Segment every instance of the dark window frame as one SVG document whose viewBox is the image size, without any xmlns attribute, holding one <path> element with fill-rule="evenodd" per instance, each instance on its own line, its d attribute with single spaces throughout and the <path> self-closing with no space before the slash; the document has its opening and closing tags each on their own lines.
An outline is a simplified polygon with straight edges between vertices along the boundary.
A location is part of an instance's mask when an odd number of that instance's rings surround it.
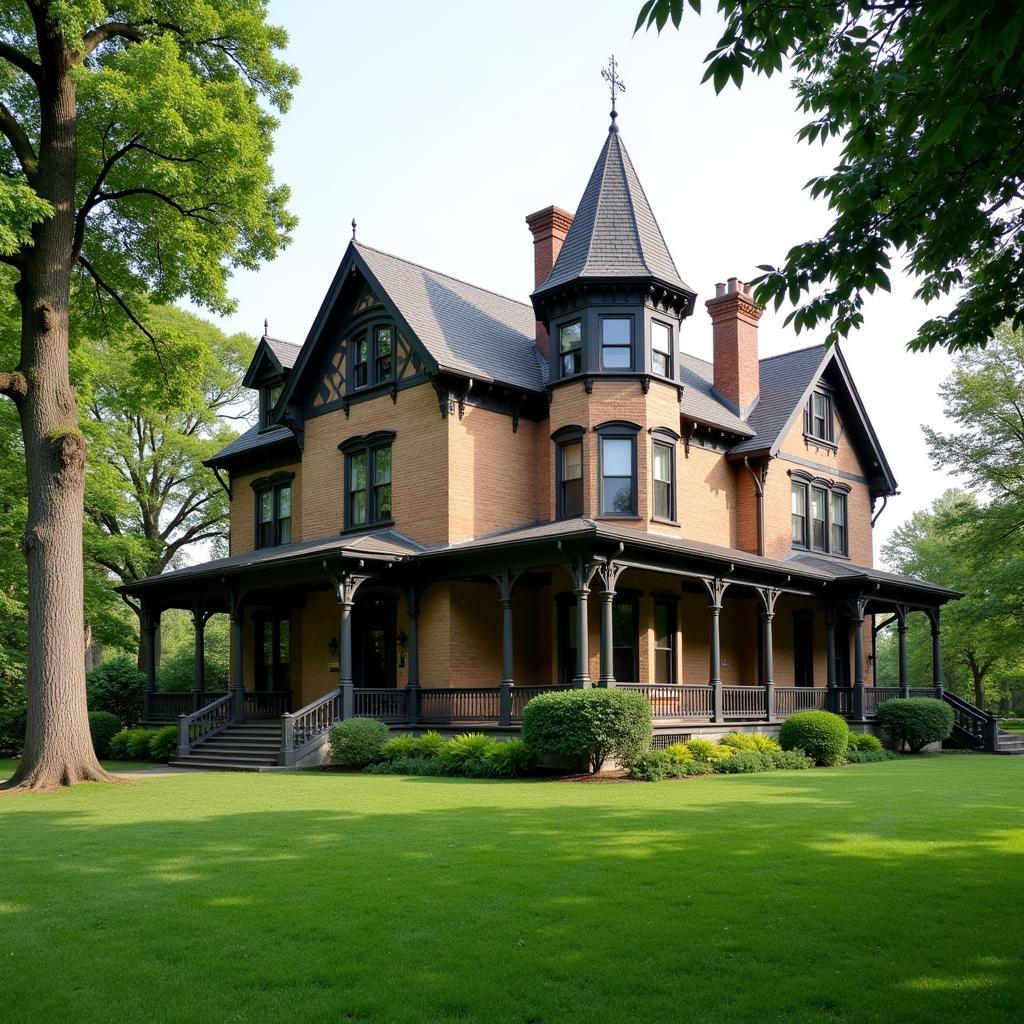
<svg viewBox="0 0 1024 1024">
<path fill-rule="evenodd" d="M 362 315 L 349 325 L 350 335 L 347 345 L 349 357 L 348 361 L 347 384 L 349 392 L 363 391 L 382 385 L 392 384 L 396 381 L 398 339 L 399 335 L 398 326 L 394 318 L 376 309 Z M 379 332 L 385 329 L 391 333 L 391 356 L 380 357 L 378 347 Z M 382 372 L 384 359 L 390 360 L 389 372 Z M 360 358 L 365 343 L 365 359 Z"/>
<path fill-rule="evenodd" d="M 641 429 L 637 424 L 627 421 L 607 421 L 592 428 L 598 436 L 598 487 L 599 493 L 598 512 L 599 518 L 610 519 L 639 519 L 638 506 L 637 439 Z M 627 440 L 631 442 L 631 511 L 606 511 L 605 468 L 605 443 L 609 440 Z"/>
<path fill-rule="evenodd" d="M 584 351 L 585 337 L 584 321 L 582 316 L 577 316 L 570 319 L 556 323 L 555 328 L 556 356 L 559 379 L 567 379 L 583 374 L 585 367 Z M 567 351 L 562 351 L 562 331 L 573 326 L 579 326 L 579 342 Z M 578 367 L 566 372 L 564 359 L 574 354 L 578 357 Z"/>
<path fill-rule="evenodd" d="M 801 480 L 791 480 L 791 545 L 803 549 L 809 548 L 808 495 L 808 483 Z M 792 512 L 792 496 L 798 489 L 802 494 L 799 504 L 800 504 L 801 513 Z M 798 540 L 794 535 L 795 519 L 800 519 L 802 528 L 802 539 Z"/>
<path fill-rule="evenodd" d="M 843 558 L 849 558 L 849 508 L 848 497 L 850 490 L 848 485 L 801 473 L 791 472 L 791 493 L 799 487 L 803 493 L 802 501 L 804 529 L 804 541 L 800 542 L 792 537 L 792 521 L 796 515 L 791 509 L 791 544 L 793 548 L 821 553 Z M 816 490 L 824 495 L 823 545 L 814 543 L 814 520 L 812 516 L 812 494 Z M 843 508 L 843 533 L 841 551 L 833 542 L 832 532 L 834 524 L 832 510 L 833 500 L 841 495 Z"/>
<path fill-rule="evenodd" d="M 294 492 L 293 484 L 295 473 L 280 473 L 255 480 L 250 483 L 254 493 L 254 548 L 258 550 L 290 544 L 294 535 L 293 524 Z M 265 525 L 261 520 L 263 495 L 271 494 L 271 521 Z M 289 492 L 289 513 L 287 517 L 280 516 L 281 494 L 286 488 Z M 288 523 L 288 536 L 286 540 L 282 540 L 282 524 L 285 519 Z M 264 541 L 262 526 L 270 526 L 269 538 Z"/>
<path fill-rule="evenodd" d="M 613 600 L 612 671 L 617 682 L 632 683 L 639 682 L 639 658 L 640 636 L 639 607 L 640 591 L 620 587 Z M 614 623 L 615 609 L 629 608 L 632 622 L 632 635 L 628 647 L 616 643 Z M 621 660 L 621 652 L 626 650 L 630 651 L 630 671 L 626 679 L 616 669 L 616 663 Z"/>
<path fill-rule="evenodd" d="M 650 516 L 652 520 L 678 526 L 677 481 L 677 462 L 679 434 L 667 428 L 656 427 L 650 429 L 651 439 L 651 454 L 650 458 L 651 482 Z M 657 483 L 654 476 L 655 468 L 655 448 L 658 444 L 670 449 L 670 470 L 668 508 L 668 515 L 660 515 L 656 510 L 657 490 Z"/>
<path fill-rule="evenodd" d="M 585 507 L 585 482 L 586 474 L 584 441 L 584 427 L 576 425 L 570 425 L 560 429 L 551 435 L 555 446 L 555 475 L 556 519 L 568 519 L 583 516 Z M 579 512 L 566 510 L 566 482 L 563 476 L 564 470 L 563 458 L 566 448 L 578 444 L 580 448 Z"/>
<path fill-rule="evenodd" d="M 635 352 L 636 318 L 634 314 L 624 313 L 599 313 L 598 318 L 598 343 L 600 355 L 600 367 L 603 372 L 620 373 L 630 373 L 634 371 L 636 361 Z M 627 344 L 615 343 L 606 343 L 604 339 L 604 323 L 615 320 L 628 323 L 629 336 Z M 628 365 L 624 366 L 610 366 L 605 363 L 605 352 L 606 348 L 618 351 L 625 350 L 629 353 Z"/>
<path fill-rule="evenodd" d="M 386 430 L 350 438 L 337 446 L 344 456 L 343 532 L 358 531 L 394 524 L 394 495 L 393 491 L 394 463 L 393 445 L 397 432 Z M 355 522 L 353 514 L 352 459 L 364 454 L 366 458 L 366 517 L 364 522 Z M 382 483 L 376 479 L 376 453 L 385 449 L 389 451 L 388 482 Z M 390 486 L 390 513 L 383 517 L 379 511 L 379 487 Z"/>
<path fill-rule="evenodd" d="M 655 684 L 670 685 L 677 685 L 677 658 L 679 613 L 679 601 L 677 595 L 655 593 L 653 597 L 652 616 L 652 630 L 654 634 L 654 660 L 652 668 L 652 678 Z M 665 609 L 667 614 L 669 645 L 666 649 L 658 644 L 657 617 L 659 609 Z M 669 678 L 665 680 L 657 679 L 658 671 L 659 652 L 668 651 Z"/>
<path fill-rule="evenodd" d="M 651 364 L 652 372 L 669 379 L 675 379 L 674 334 L 672 325 L 656 318 L 652 318 L 650 322 L 651 326 L 650 333 Z M 668 351 L 666 355 L 667 361 L 667 372 L 661 373 L 655 365 L 658 354 L 663 354 L 654 347 L 655 327 L 661 327 L 666 329 L 668 333 Z"/>
<path fill-rule="evenodd" d="M 804 411 L 804 432 L 807 439 L 835 448 L 835 409 L 834 394 L 822 387 L 818 387 L 811 393 Z M 816 416 L 814 407 L 816 399 L 821 399 L 824 406 L 824 411 L 821 417 Z M 817 425 L 819 419 L 822 423 L 824 428 L 819 431 Z"/>
</svg>

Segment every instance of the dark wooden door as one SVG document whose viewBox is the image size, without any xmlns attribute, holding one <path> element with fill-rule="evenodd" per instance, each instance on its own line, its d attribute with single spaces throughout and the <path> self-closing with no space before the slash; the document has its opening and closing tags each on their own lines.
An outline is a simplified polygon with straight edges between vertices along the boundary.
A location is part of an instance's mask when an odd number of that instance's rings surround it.
<svg viewBox="0 0 1024 1024">
<path fill-rule="evenodd" d="M 793 619 L 794 684 L 799 687 L 814 687 L 813 618 L 807 615 L 796 614 Z"/>
<path fill-rule="evenodd" d="M 290 667 L 291 657 L 290 618 L 286 615 L 260 618 L 255 621 L 256 633 L 255 672 L 254 688 L 258 691 L 287 691 L 290 687 Z"/>
<path fill-rule="evenodd" d="M 851 683 L 850 644 L 851 635 L 849 622 L 840 622 L 835 625 L 835 661 L 834 670 L 836 685 L 840 687 L 849 687 Z"/>
<path fill-rule="evenodd" d="M 559 600 L 557 607 L 557 631 L 558 661 L 557 684 L 565 686 L 571 686 L 576 675 L 577 649 L 577 612 L 575 599 Z"/>
<path fill-rule="evenodd" d="M 396 600 L 392 596 L 368 596 L 363 601 L 357 602 L 353 610 L 352 630 L 353 634 L 353 666 L 354 682 L 357 687 L 380 688 L 392 688 L 396 686 Z"/>
</svg>

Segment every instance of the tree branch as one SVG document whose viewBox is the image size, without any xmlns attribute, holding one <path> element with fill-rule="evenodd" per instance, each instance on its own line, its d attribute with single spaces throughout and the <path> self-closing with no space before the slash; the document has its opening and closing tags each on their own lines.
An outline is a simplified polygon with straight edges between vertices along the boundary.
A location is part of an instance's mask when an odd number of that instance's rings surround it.
<svg viewBox="0 0 1024 1024">
<path fill-rule="evenodd" d="M 20 373 L 12 373 L 0 372 L 0 396 L 4 396 L 18 403 L 26 397 L 27 391 L 27 379 Z"/>
<path fill-rule="evenodd" d="M 28 136 L 11 111 L 4 103 L 0 102 L 0 131 L 6 137 L 27 177 L 32 181 L 38 169 L 38 159 L 34 148 Z"/>
<path fill-rule="evenodd" d="M 87 32 L 83 39 L 82 57 L 87 57 L 102 43 L 113 38 L 119 38 L 130 42 L 139 43 L 143 41 L 145 37 L 138 25 L 119 22 L 110 22 L 99 26 Z"/>
<path fill-rule="evenodd" d="M 25 73 L 38 85 L 41 78 L 42 68 L 24 53 L 6 41 L 0 41 L 0 58 Z"/>
</svg>

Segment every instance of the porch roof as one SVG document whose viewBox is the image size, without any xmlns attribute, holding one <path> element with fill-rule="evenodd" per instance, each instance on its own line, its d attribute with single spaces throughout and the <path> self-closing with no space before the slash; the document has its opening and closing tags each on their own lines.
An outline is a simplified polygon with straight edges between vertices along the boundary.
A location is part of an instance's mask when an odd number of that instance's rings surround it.
<svg viewBox="0 0 1024 1024">
<path fill-rule="evenodd" d="M 836 581 L 863 589 L 874 587 L 880 592 L 901 593 L 908 596 L 928 597 L 927 604 L 942 603 L 964 597 L 961 592 L 922 580 L 880 569 L 844 562 L 835 561 L 814 555 L 801 553 L 793 556 L 789 561 L 803 565 L 820 568 L 831 573 Z"/>
</svg>

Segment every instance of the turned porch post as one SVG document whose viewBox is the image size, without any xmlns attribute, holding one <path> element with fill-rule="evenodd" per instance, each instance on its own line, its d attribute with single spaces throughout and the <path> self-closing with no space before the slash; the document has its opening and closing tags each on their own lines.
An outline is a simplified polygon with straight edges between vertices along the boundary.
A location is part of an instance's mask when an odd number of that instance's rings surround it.
<svg viewBox="0 0 1024 1024">
<path fill-rule="evenodd" d="M 936 608 L 928 613 L 931 625 L 932 653 L 932 681 L 935 688 L 937 697 L 942 698 L 943 692 L 940 615 L 940 609 Z"/>
<path fill-rule="evenodd" d="M 781 590 L 777 588 L 759 588 L 758 593 L 762 603 L 762 638 L 763 660 L 763 684 L 765 688 L 765 707 L 767 720 L 772 721 L 775 717 L 773 634 L 774 609 Z"/>
<path fill-rule="evenodd" d="M 898 606 L 896 610 L 898 637 L 898 665 L 900 698 L 906 698 L 910 696 L 907 644 L 907 623 L 908 609 L 904 606 Z"/>
<path fill-rule="evenodd" d="M 598 686 L 611 689 L 615 684 L 613 652 L 614 630 L 614 602 L 617 580 L 626 567 L 608 559 L 598 565 L 598 574 L 601 584 L 600 596 L 601 600 L 600 639 L 600 672 Z"/>
<path fill-rule="evenodd" d="M 354 717 L 354 691 L 352 635 L 352 613 L 356 592 L 360 586 L 368 577 L 364 575 L 357 575 L 347 570 L 342 570 L 336 573 L 330 573 L 340 609 L 339 632 L 340 655 L 339 662 L 339 689 L 341 697 L 341 718 L 346 719 Z"/>
<path fill-rule="evenodd" d="M 854 675 L 853 698 L 853 719 L 863 721 L 865 717 L 865 673 L 863 635 L 866 603 L 862 597 L 850 601 L 851 619 L 854 630 Z"/>
<path fill-rule="evenodd" d="M 143 661 L 146 683 L 146 688 L 144 700 L 144 718 L 149 721 L 152 711 L 152 696 L 156 692 L 157 674 L 157 661 L 156 638 L 160 617 L 160 612 L 147 605 L 143 604 L 140 610 L 140 627 Z"/>
<path fill-rule="evenodd" d="M 835 609 L 828 608 L 825 616 L 826 638 L 826 662 L 827 708 L 834 713 L 840 712 L 837 690 L 836 669 L 836 633 L 837 615 Z"/>
<path fill-rule="evenodd" d="M 412 725 L 418 722 L 419 708 L 419 693 L 420 679 L 418 631 L 420 589 L 411 585 L 406 592 L 409 626 L 408 681 L 407 679 L 406 710 L 407 718 Z"/>
<path fill-rule="evenodd" d="M 499 726 L 506 727 L 511 726 L 512 708 L 512 689 L 514 685 L 514 651 L 513 588 L 522 574 L 522 570 L 516 571 L 506 569 L 492 576 L 499 588 L 499 599 L 502 610 L 502 678 L 499 685 Z"/>
<path fill-rule="evenodd" d="M 721 657 L 720 618 L 724 594 L 730 583 L 720 578 L 703 580 L 709 596 L 710 631 L 709 658 L 709 684 L 712 688 L 713 710 L 713 720 L 717 723 L 724 722 L 723 693 L 721 675 Z"/>
<path fill-rule="evenodd" d="M 233 695 L 233 718 L 235 722 L 243 722 L 245 716 L 244 661 L 244 608 L 241 600 L 232 596 L 229 610 L 232 636 L 231 655 L 231 688 Z"/>
<path fill-rule="evenodd" d="M 194 656 L 193 682 L 194 694 L 194 710 L 198 710 L 204 705 L 205 681 L 205 628 L 208 616 L 201 602 L 197 602 L 192 612 L 195 645 Z"/>
<path fill-rule="evenodd" d="M 581 554 L 570 564 L 563 563 L 563 567 L 568 572 L 573 583 L 573 592 L 576 598 L 577 634 L 577 655 L 576 673 L 573 679 L 573 687 L 578 688 L 588 688 L 592 685 L 589 676 L 588 615 L 588 601 L 590 585 L 599 567 L 599 563 L 588 560 Z"/>
</svg>

